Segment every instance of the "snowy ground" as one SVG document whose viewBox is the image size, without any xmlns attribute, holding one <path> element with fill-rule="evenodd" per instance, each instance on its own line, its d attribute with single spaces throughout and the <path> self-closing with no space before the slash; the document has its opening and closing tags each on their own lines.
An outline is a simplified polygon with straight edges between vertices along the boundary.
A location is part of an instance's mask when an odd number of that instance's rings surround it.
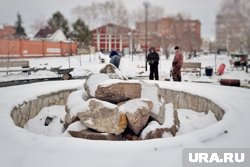
<svg viewBox="0 0 250 167">
<path fill-rule="evenodd" d="M 249 85 L 250 74 L 230 67 L 229 62 L 229 58 L 225 55 L 217 56 L 217 68 L 220 63 L 225 63 L 226 67 L 225 74 L 221 76 L 206 77 L 203 69 L 201 77 L 191 74 L 183 74 L 183 80 L 190 81 L 179 83 L 162 81 L 166 78 L 169 78 L 169 72 L 173 56 L 173 54 L 168 61 L 162 56 L 159 67 L 160 81 L 159 82 L 160 87 L 188 92 L 194 94 L 208 98 L 223 108 L 226 113 L 222 121 L 216 122 L 208 116 L 194 114 L 190 111 L 184 110 L 179 110 L 182 121 L 186 121 L 186 126 L 181 128 L 178 136 L 171 138 L 149 140 L 132 142 L 128 141 L 117 142 L 105 141 L 95 141 L 64 137 L 49 137 L 33 133 L 21 128 L 15 126 L 10 116 L 11 109 L 18 104 L 35 98 L 40 95 L 60 90 L 72 88 L 82 88 L 84 80 L 59 81 L 55 81 L 0 88 L 0 106 L 1 110 L 0 115 L 0 167 L 31 167 L 58 166 L 62 167 L 75 166 L 137 166 L 150 167 L 155 166 L 164 167 L 162 166 L 181 167 L 182 149 L 187 147 L 232 148 L 250 148 L 250 136 L 249 132 L 250 122 L 250 89 L 231 87 L 227 87 L 218 85 L 218 79 L 223 78 L 240 79 L 243 84 Z M 31 67 L 58 67 L 65 68 L 74 67 L 75 69 L 71 74 L 74 76 L 83 76 L 87 75 L 91 72 L 97 72 L 105 65 L 98 62 L 98 56 L 85 55 L 60 58 L 49 58 L 29 59 Z M 144 54 L 132 57 L 128 55 L 122 58 L 120 68 L 123 73 L 131 77 L 141 76 L 148 77 L 148 72 L 144 73 Z M 43 77 L 54 77 L 58 74 L 48 71 L 39 71 L 30 75 L 19 73 L 14 73 L 7 76 L 6 73 L 0 73 L 0 81 L 6 81 L 20 79 Z M 214 67 L 215 63 L 215 55 L 207 55 L 186 61 L 202 62 L 202 67 L 210 66 Z M 210 82 L 214 84 L 194 83 L 190 82 L 197 81 Z M 195 128 L 201 120 L 204 127 Z M 189 122 L 188 117 L 198 122 Z M 108 55 L 105 62 L 109 61 Z"/>
<path fill-rule="evenodd" d="M 244 88 L 226 87 L 212 84 L 190 83 L 185 82 L 181 83 L 158 81 L 160 87 L 176 90 L 184 91 L 211 99 L 214 102 L 222 107 L 226 112 L 222 120 L 206 127 L 185 134 L 170 138 L 159 139 L 140 141 L 119 141 L 115 142 L 109 141 L 95 141 L 64 137 L 48 137 L 32 133 L 24 129 L 15 126 L 10 116 L 10 112 L 12 107 L 25 101 L 33 99 L 40 95 L 59 90 L 73 88 L 82 88 L 84 80 L 73 80 L 71 81 L 55 81 L 0 88 L 0 94 L 1 98 L 0 105 L 1 110 L 0 115 L 0 126 L 1 130 L 0 137 L 0 166 L 7 167 L 12 167 L 16 166 L 23 167 L 31 167 L 58 166 L 62 167 L 75 166 L 139 166 L 148 167 L 157 166 L 161 167 L 166 166 L 177 167 L 181 167 L 182 149 L 187 147 L 232 148 L 249 148 L 250 134 L 249 136 L 250 117 L 249 108 L 250 94 L 250 90 Z M 198 118 L 202 116 L 198 114 L 187 114 L 185 110 L 180 112 L 184 118 Z M 189 127 L 182 130 L 187 132 Z"/>
<path fill-rule="evenodd" d="M 183 60 L 189 62 L 201 62 L 203 68 L 208 67 L 217 68 L 222 63 L 226 64 L 225 72 L 221 77 L 215 74 L 211 77 L 205 76 L 205 71 L 206 70 L 202 69 L 202 77 L 196 75 L 198 74 L 186 73 L 182 73 L 183 81 L 194 82 L 205 82 L 210 83 L 219 84 L 219 79 L 237 79 L 241 80 L 241 85 L 250 87 L 250 72 L 247 73 L 239 68 L 237 69 L 231 66 L 229 62 L 230 58 L 225 55 L 202 55 L 196 58 L 188 59 Z M 94 55 L 86 55 L 67 57 L 36 58 L 32 58 L 28 59 L 31 67 L 41 68 L 45 67 L 48 69 L 55 67 L 61 67 L 62 69 L 69 68 L 75 68 L 71 73 L 74 77 L 85 76 L 89 75 L 91 73 L 96 73 L 106 64 L 101 64 L 98 57 L 98 54 Z M 148 79 L 149 71 L 145 72 L 145 54 L 139 54 L 137 55 L 126 55 L 121 59 L 120 68 L 123 74 L 127 75 L 128 77 L 135 78 L 133 77 L 139 78 Z M 6 73 L 0 72 L 0 81 L 7 81 L 21 79 L 41 78 L 52 77 L 56 77 L 59 75 L 56 73 L 48 70 L 46 71 L 42 71 L 32 72 L 30 76 L 26 73 L 9 73 L 7 76 Z M 170 73 L 171 63 L 173 59 L 173 55 L 171 55 L 168 61 L 163 55 L 160 59 L 159 70 L 160 80 L 170 79 Z M 109 61 L 109 56 L 104 54 L 105 62 L 108 63 Z"/>
</svg>

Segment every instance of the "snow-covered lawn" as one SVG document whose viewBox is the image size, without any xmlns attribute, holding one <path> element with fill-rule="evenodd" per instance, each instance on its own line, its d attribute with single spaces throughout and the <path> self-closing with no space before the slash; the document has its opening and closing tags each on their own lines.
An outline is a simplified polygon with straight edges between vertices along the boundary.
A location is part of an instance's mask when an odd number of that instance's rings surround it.
<svg viewBox="0 0 250 167">
<path fill-rule="evenodd" d="M 240 68 L 236 69 L 229 64 L 230 57 L 223 55 L 202 55 L 198 57 L 190 59 L 185 58 L 185 62 L 201 62 L 202 68 L 208 67 L 209 66 L 217 69 L 222 62 L 226 65 L 225 72 L 223 75 L 219 76 L 215 74 L 211 77 L 205 76 L 205 69 L 202 69 L 202 76 L 200 77 L 193 73 L 183 73 L 183 81 L 194 82 L 207 82 L 211 83 L 218 84 L 219 79 L 237 79 L 241 80 L 241 85 L 248 86 L 250 87 L 250 72 L 247 73 Z M 61 57 L 39 58 L 35 58 L 23 59 L 25 60 L 29 60 L 31 67 L 41 68 L 45 67 L 48 69 L 52 68 L 59 67 L 63 69 L 68 68 L 75 68 L 71 73 L 73 77 L 86 76 L 92 73 L 98 73 L 101 68 L 106 65 L 101 63 L 98 58 L 98 54 L 95 55 L 83 55 L 68 57 Z M 126 55 L 122 57 L 120 65 L 121 73 L 128 76 L 133 78 L 135 77 L 139 78 L 148 79 L 149 74 L 149 70 L 145 72 L 145 54 L 139 54 L 137 55 L 132 55 Z M 21 79 L 41 78 L 52 77 L 56 77 L 59 75 L 56 73 L 48 70 L 46 71 L 42 71 L 32 72 L 30 76 L 26 73 L 10 73 L 7 76 L 6 73 L 0 72 L 0 82 L 5 81 Z M 174 55 L 171 55 L 167 61 L 164 55 L 160 57 L 159 70 L 160 80 L 170 79 L 170 70 L 172 61 Z M 109 56 L 104 54 L 105 63 L 109 63 Z"/>
<path fill-rule="evenodd" d="M 179 110 L 180 114 L 182 120 L 186 121 L 186 126 L 181 129 L 180 134 L 175 137 L 140 141 L 97 141 L 66 137 L 49 137 L 33 133 L 16 126 L 10 116 L 11 109 L 18 104 L 34 99 L 38 96 L 44 94 L 65 89 L 76 88 L 82 89 L 84 80 L 73 80 L 71 81 L 55 81 L 0 88 L 0 94 L 1 98 L 0 105 L 1 110 L 0 115 L 0 127 L 1 131 L 0 136 L 0 166 L 7 167 L 31 167 L 58 166 L 62 167 L 75 166 L 120 166 L 118 167 L 137 166 L 149 167 L 156 166 L 162 166 L 181 167 L 182 149 L 188 147 L 200 147 L 219 148 L 223 147 L 230 148 L 234 147 L 241 148 L 249 148 L 250 134 L 249 135 L 250 119 L 250 89 L 231 87 L 227 87 L 211 84 L 207 84 L 183 82 L 181 83 L 160 81 L 158 82 L 161 88 L 183 91 L 210 99 L 225 110 L 225 114 L 222 120 L 217 122 L 207 115 L 203 115 L 186 110 Z M 196 125 L 200 123 L 200 127 L 191 127 L 195 124 L 188 122 L 188 117 L 196 121 Z M 186 133 L 191 129 L 197 129 Z"/>
</svg>

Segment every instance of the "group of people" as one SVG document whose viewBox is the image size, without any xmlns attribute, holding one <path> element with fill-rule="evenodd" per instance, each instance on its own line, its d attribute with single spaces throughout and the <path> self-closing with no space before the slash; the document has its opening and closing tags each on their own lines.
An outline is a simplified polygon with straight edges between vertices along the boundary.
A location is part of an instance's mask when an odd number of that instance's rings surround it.
<svg viewBox="0 0 250 167">
<path fill-rule="evenodd" d="M 174 49 L 175 51 L 175 55 L 172 64 L 171 72 L 170 70 L 173 80 L 176 81 L 181 82 L 181 70 L 183 62 L 183 56 L 181 52 L 179 47 L 177 46 L 176 45 Z M 147 62 L 149 63 L 150 67 L 150 72 L 149 79 L 152 80 L 159 80 L 158 66 L 159 62 L 159 55 L 156 51 L 154 47 L 151 47 L 149 50 L 149 54 L 147 56 Z"/>
<path fill-rule="evenodd" d="M 156 51 L 154 47 L 151 47 L 147 56 L 147 61 L 149 64 L 150 68 L 150 72 L 149 79 L 152 80 L 159 80 L 158 66 L 159 64 L 159 55 Z M 172 63 L 171 74 L 174 81 L 182 82 L 181 81 L 181 69 L 183 62 L 183 56 L 178 46 L 175 46 L 174 51 L 175 49 L 175 55 Z M 110 63 L 114 65 L 118 68 L 119 68 L 120 61 L 121 57 L 115 50 L 112 50 L 110 54 Z"/>
</svg>

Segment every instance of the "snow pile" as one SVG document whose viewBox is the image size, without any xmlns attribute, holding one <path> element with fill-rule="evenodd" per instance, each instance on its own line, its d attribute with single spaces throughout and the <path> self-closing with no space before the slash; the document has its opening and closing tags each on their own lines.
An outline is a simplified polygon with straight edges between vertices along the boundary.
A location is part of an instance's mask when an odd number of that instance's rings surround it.
<svg viewBox="0 0 250 167">
<path fill-rule="evenodd" d="M 88 98 L 87 92 L 83 89 L 76 91 L 71 93 L 68 97 L 66 106 L 69 111 L 66 112 L 69 112 L 71 117 L 72 117 L 76 116 L 78 112 L 85 110 L 87 106 L 88 105 L 86 101 Z"/>
<path fill-rule="evenodd" d="M 196 112 L 191 110 L 185 109 L 178 109 L 178 113 L 179 119 L 181 123 L 180 125 L 181 125 L 179 130 L 177 134 L 177 135 L 181 135 L 186 134 L 192 131 L 204 128 L 208 126 L 216 123 L 217 121 L 213 113 L 210 110 L 207 114 L 203 112 L 201 113 Z"/>
<path fill-rule="evenodd" d="M 66 112 L 65 111 L 65 107 L 63 106 L 53 106 L 49 107 L 46 107 L 41 110 L 38 114 L 37 116 L 32 119 L 31 119 L 25 124 L 24 128 L 31 132 L 48 136 L 57 136 L 61 135 L 64 131 L 64 127 L 63 125 Z"/>
</svg>

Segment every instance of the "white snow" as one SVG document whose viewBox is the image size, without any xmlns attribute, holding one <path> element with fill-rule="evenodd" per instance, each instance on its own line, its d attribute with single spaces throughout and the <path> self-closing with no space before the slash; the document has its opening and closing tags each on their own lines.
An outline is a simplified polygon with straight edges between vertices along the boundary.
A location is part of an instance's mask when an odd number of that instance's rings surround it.
<svg viewBox="0 0 250 167">
<path fill-rule="evenodd" d="M 163 125 L 161 126 L 164 127 L 171 128 L 172 126 L 173 124 L 174 126 L 174 108 L 173 104 L 169 103 L 171 104 L 166 104 L 165 107 L 165 117 L 164 121 L 165 120 Z"/>
<path fill-rule="evenodd" d="M 249 132 L 250 122 L 250 90 L 248 89 L 216 85 L 218 80 L 226 76 L 233 79 L 240 79 L 244 84 L 249 85 L 250 74 L 239 69 L 229 68 L 228 56 L 217 56 L 217 68 L 220 63 L 226 63 L 225 75 L 208 77 L 202 75 L 202 78 L 192 74 L 183 74 L 184 80 L 191 81 L 208 81 L 215 84 L 207 84 L 184 82 L 180 83 L 172 82 L 158 81 L 160 87 L 174 90 L 183 91 L 210 99 L 224 109 L 226 113 L 221 121 L 213 123 L 210 113 L 207 115 L 202 115 L 201 119 L 210 124 L 208 126 L 202 122 L 201 127 L 197 127 L 187 123 L 190 126 L 183 130 L 185 134 L 166 138 L 133 142 L 129 141 L 100 141 L 86 140 L 68 137 L 49 137 L 33 133 L 21 128 L 16 127 L 10 116 L 10 113 L 13 107 L 26 101 L 34 99 L 41 95 L 66 89 L 83 89 L 84 80 L 58 81 L 54 81 L 15 86 L 0 88 L 0 106 L 1 110 L 0 115 L 0 166 L 7 167 L 40 167 L 49 166 L 53 167 L 58 166 L 62 167 L 75 166 L 118 166 L 122 167 L 133 166 L 138 166 L 149 167 L 156 166 L 163 167 L 167 166 L 176 167 L 181 167 L 182 149 L 188 147 L 194 148 L 198 147 L 219 148 L 250 148 L 250 136 Z M 57 58 L 49 58 L 29 59 L 31 67 L 57 67 L 62 66 L 62 68 L 75 67 L 83 71 L 97 73 L 105 64 L 99 63 L 97 58 L 93 55 L 79 56 Z M 121 59 L 120 69 L 129 76 L 146 76 L 148 79 L 148 71 L 144 73 L 144 55 L 134 56 L 134 61 L 131 61 L 131 56 L 126 56 Z M 165 60 L 162 56 L 159 66 L 160 79 L 169 78 L 169 72 L 173 55 L 171 55 L 170 60 Z M 214 60 L 214 55 L 208 55 L 189 60 L 202 62 L 202 67 L 209 66 L 215 66 Z M 24 74 L 19 78 L 20 73 L 13 76 L 6 76 L 6 73 L 1 73 L 0 81 L 2 81 L 31 77 L 35 74 L 33 73 L 29 76 Z M 198 121 L 199 115 L 194 115 L 192 111 L 185 111 L 194 121 Z M 156 82 L 146 81 L 150 84 Z M 81 71 L 75 69 L 77 73 Z M 193 127 L 193 131 L 188 131 Z M 43 73 L 43 77 L 47 75 Z"/>
<path fill-rule="evenodd" d="M 87 84 L 89 88 L 90 94 L 91 97 L 95 97 L 95 92 L 97 89 L 97 88 L 101 82 L 102 83 L 104 81 L 109 80 L 109 76 L 105 74 L 95 74 L 91 75 L 86 81 L 86 85 Z"/>
<path fill-rule="evenodd" d="M 162 138 L 168 138 L 173 137 L 171 133 L 169 132 L 164 132 L 162 136 L 164 137 Z"/>
<path fill-rule="evenodd" d="M 155 129 L 164 128 L 171 128 L 174 124 L 174 111 L 173 104 L 170 103 L 165 105 L 165 115 L 164 122 L 161 126 L 158 122 L 154 121 L 151 121 L 145 129 L 143 130 L 141 135 L 142 139 L 145 139 L 146 135 L 151 131 L 154 131 Z M 169 135 L 164 135 L 165 137 L 169 137 Z"/>
<path fill-rule="evenodd" d="M 156 129 L 161 127 L 161 126 L 158 122 L 154 121 L 150 121 L 152 122 L 148 123 L 147 127 L 143 129 L 143 130 L 140 137 L 143 139 L 145 139 L 146 135 L 150 132 L 155 130 Z"/>
<path fill-rule="evenodd" d="M 178 109 L 178 114 L 180 122 L 181 122 L 179 131 L 178 131 L 177 135 L 182 135 L 192 131 L 195 130 L 204 128 L 208 126 L 216 123 L 217 121 L 214 115 L 210 110 L 207 115 L 205 112 L 199 113 L 191 110 L 185 109 Z"/>
<path fill-rule="evenodd" d="M 31 119 L 25 124 L 24 128 L 31 132 L 48 136 L 57 136 L 61 135 L 64 131 L 65 130 L 63 125 L 65 116 L 66 114 L 65 107 L 63 106 L 59 106 L 55 105 L 55 106 L 46 107 L 41 110 L 38 114 L 38 115 Z M 45 126 L 45 121 L 47 117 L 53 118 L 51 122 L 47 125 L 49 126 Z"/>
<path fill-rule="evenodd" d="M 106 80 L 100 83 L 99 86 L 102 87 L 107 87 L 113 84 L 126 83 L 141 83 L 137 80 L 128 80 L 114 79 L 108 79 L 110 80 Z"/>
<path fill-rule="evenodd" d="M 84 89 L 82 89 L 71 93 L 68 97 L 67 102 L 67 107 L 69 108 L 70 116 L 72 117 L 76 116 L 78 112 L 86 111 L 88 108 L 88 104 L 86 100 L 87 100 L 86 97 L 86 93 Z"/>
<path fill-rule="evenodd" d="M 69 125 L 65 132 L 61 135 L 67 137 L 72 137 L 69 133 L 68 131 L 79 131 L 89 129 L 87 127 L 83 125 L 80 121 L 77 121 Z"/>
<path fill-rule="evenodd" d="M 67 57 L 55 57 L 37 58 L 21 59 L 24 60 L 29 60 L 30 64 L 30 67 L 41 68 L 45 67 L 49 70 L 43 71 L 32 72 L 31 75 L 26 74 L 20 72 L 16 73 L 10 73 L 6 76 L 6 72 L 0 72 L 0 81 L 6 81 L 20 79 L 26 79 L 50 77 L 56 77 L 59 75 L 57 73 L 49 71 L 50 68 L 60 67 L 61 69 L 70 68 L 75 68 L 71 73 L 73 77 L 81 77 L 90 75 L 92 73 L 98 73 L 101 68 L 108 64 L 110 59 L 108 55 L 101 54 L 103 58 L 106 60 L 104 64 L 100 63 L 99 58 L 99 53 L 93 55 L 83 55 Z M 184 56 L 184 62 L 201 62 L 202 68 L 202 76 L 192 73 L 183 73 L 182 75 L 183 81 L 194 82 L 206 82 L 210 83 L 219 84 L 219 80 L 224 78 L 235 79 L 239 79 L 242 85 L 250 87 L 250 73 L 247 73 L 239 68 L 234 68 L 229 62 L 231 58 L 226 55 L 217 55 L 212 54 L 208 55 L 201 55 L 195 58 L 187 59 L 187 56 Z M 126 55 L 121 58 L 120 66 L 120 70 L 116 71 L 118 75 L 123 76 L 127 76 L 128 78 L 135 77 L 141 79 L 148 79 L 149 73 L 149 68 L 145 73 L 145 55 L 141 54 L 133 55 L 133 60 L 131 55 Z M 170 72 L 171 64 L 174 56 L 172 53 L 167 61 L 164 55 L 160 56 L 159 69 L 159 74 L 160 80 L 170 79 Z M 217 69 L 222 62 L 226 65 L 225 72 L 223 75 L 219 76 L 215 74 L 211 77 L 205 76 L 205 67 L 212 67 L 216 72 L 215 67 Z"/>
<path fill-rule="evenodd" d="M 2 129 L 0 135 L 0 154 L 2 157 L 0 161 L 1 166 L 9 167 L 14 166 L 27 167 L 38 166 L 36 167 L 49 166 L 82 166 L 82 164 L 89 166 L 118 166 L 124 167 L 129 165 L 150 167 L 155 165 L 162 166 L 169 165 L 175 167 L 181 167 L 181 152 L 183 147 L 204 147 L 217 148 L 226 147 L 230 148 L 235 147 L 242 147 L 246 148 L 250 146 L 249 142 L 250 136 L 248 132 L 250 115 L 249 110 L 250 90 L 241 88 L 227 87 L 208 84 L 164 82 L 165 81 L 158 82 L 161 87 L 187 92 L 205 97 L 211 100 L 222 107 L 226 112 L 222 120 L 204 128 L 193 131 L 186 134 L 164 139 L 158 139 L 134 142 L 126 141 L 119 142 L 105 141 L 95 141 L 64 137 L 46 137 L 33 133 L 28 132 L 27 130 L 16 127 L 10 117 L 10 112 L 13 107 L 25 101 L 36 98 L 39 95 L 46 94 L 50 92 L 71 88 L 82 88 L 83 80 L 75 80 L 73 81 L 62 81 L 35 83 L 33 84 L 0 88 L 0 94 L 3 98 L 0 102 L 1 109 L 0 116 L 0 128 Z M 229 133 L 223 133 L 226 129 Z"/>
<path fill-rule="evenodd" d="M 153 102 L 153 107 L 151 112 L 156 113 L 154 114 L 158 115 L 160 111 L 160 107 L 163 105 L 160 100 L 162 99 L 159 99 L 159 88 L 157 84 L 156 83 L 152 84 L 151 82 L 151 84 L 141 81 L 141 98 L 144 99 L 148 99 Z"/>
<path fill-rule="evenodd" d="M 126 102 L 119 107 L 119 111 L 125 113 L 134 113 L 139 109 L 145 107 L 143 108 L 147 108 L 148 106 L 146 102 L 140 99 L 132 99 L 134 100 L 130 100 Z"/>
<path fill-rule="evenodd" d="M 117 105 L 104 101 L 96 99 L 90 99 L 86 102 L 88 103 L 92 100 L 96 100 L 94 101 L 101 103 L 104 107 L 108 108 L 113 109 L 117 108 Z"/>
</svg>

